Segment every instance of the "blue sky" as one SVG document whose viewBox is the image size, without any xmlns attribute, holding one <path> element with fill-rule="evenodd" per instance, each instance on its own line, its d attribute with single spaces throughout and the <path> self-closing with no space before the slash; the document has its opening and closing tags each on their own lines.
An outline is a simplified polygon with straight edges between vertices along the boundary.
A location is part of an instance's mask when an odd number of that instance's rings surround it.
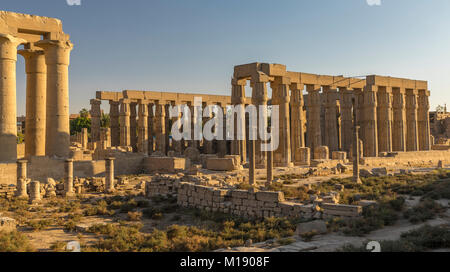
<svg viewBox="0 0 450 272">
<path fill-rule="evenodd" d="M 219 94 L 229 94 L 233 65 L 258 61 L 287 64 L 288 70 L 323 74 L 353 76 L 377 74 L 428 80 L 432 95 L 431 100 L 432 109 L 439 104 L 450 103 L 450 0 L 382 0 L 381 6 L 369 6 L 365 0 L 123 0 L 81 0 L 81 6 L 68 6 L 65 0 L 1 0 L 0 9 L 5 10 L 59 18 L 63 21 L 64 31 L 70 34 L 75 47 L 71 55 L 70 78 L 70 109 L 73 114 L 83 107 L 89 107 L 89 100 L 95 96 L 95 91 L 133 89 Z M 25 79 L 23 58 L 19 56 L 17 77 L 18 85 L 18 115 L 25 112 Z"/>
</svg>

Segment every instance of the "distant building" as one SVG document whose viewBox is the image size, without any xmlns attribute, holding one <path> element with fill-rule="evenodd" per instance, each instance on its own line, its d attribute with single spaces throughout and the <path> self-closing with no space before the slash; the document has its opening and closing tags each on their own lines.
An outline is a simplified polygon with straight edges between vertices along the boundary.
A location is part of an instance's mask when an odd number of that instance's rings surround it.
<svg viewBox="0 0 450 272">
<path fill-rule="evenodd" d="M 445 106 L 443 110 L 444 111 L 437 111 L 431 112 L 429 113 L 430 119 L 430 124 L 431 134 L 435 137 L 435 141 L 436 140 L 440 138 L 445 138 L 450 139 L 450 112 L 447 112 L 447 110 Z"/>
</svg>

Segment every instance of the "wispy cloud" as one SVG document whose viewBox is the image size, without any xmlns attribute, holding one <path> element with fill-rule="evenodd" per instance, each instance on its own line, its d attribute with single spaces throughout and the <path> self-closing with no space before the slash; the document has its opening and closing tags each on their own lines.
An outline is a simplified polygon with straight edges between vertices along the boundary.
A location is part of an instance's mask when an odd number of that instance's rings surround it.
<svg viewBox="0 0 450 272">
<path fill-rule="evenodd" d="M 381 4 L 381 0 L 366 0 L 367 4 L 370 6 L 380 6 Z"/>
</svg>

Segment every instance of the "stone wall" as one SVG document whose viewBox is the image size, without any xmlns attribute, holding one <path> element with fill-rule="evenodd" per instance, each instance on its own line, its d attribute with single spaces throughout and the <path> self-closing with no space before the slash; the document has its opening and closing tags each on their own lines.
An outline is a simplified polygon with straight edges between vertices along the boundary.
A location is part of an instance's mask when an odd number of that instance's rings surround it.
<svg viewBox="0 0 450 272">
<path fill-rule="evenodd" d="M 439 161 L 443 161 L 445 164 L 450 163 L 450 151 L 446 150 L 442 151 L 433 150 L 433 151 L 402 152 L 394 153 L 390 153 L 386 154 L 386 157 L 366 157 L 361 160 L 361 163 L 365 165 L 374 167 L 379 166 L 385 167 L 388 166 L 410 166 L 415 167 L 432 166 L 436 166 Z"/>
<path fill-rule="evenodd" d="M 150 197 L 160 195 L 166 195 L 177 196 L 177 204 L 183 207 L 198 208 L 208 211 L 228 213 L 240 216 L 252 218 L 275 217 L 283 217 L 309 219 L 338 216 L 345 217 L 356 217 L 360 215 L 363 209 L 359 206 L 320 203 L 306 204 L 286 201 L 282 192 L 227 189 L 196 184 L 189 182 L 184 182 L 174 177 L 174 179 L 170 179 L 147 182 L 146 187 L 146 196 Z"/>
<path fill-rule="evenodd" d="M 0 184 L 16 184 L 17 176 L 17 164 L 15 163 L 0 163 Z"/>
<path fill-rule="evenodd" d="M 0 184 L 0 198 L 2 198 L 11 199 L 14 195 L 16 187 L 14 186 L 9 185 L 5 184 Z"/>
</svg>

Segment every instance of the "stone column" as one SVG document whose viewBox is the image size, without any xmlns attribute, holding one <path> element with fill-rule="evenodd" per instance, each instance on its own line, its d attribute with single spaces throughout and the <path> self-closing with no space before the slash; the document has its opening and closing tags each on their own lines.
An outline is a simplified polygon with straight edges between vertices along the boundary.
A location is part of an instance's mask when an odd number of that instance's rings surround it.
<svg viewBox="0 0 450 272">
<path fill-rule="evenodd" d="M 255 151 L 255 163 L 258 168 L 266 168 L 266 152 L 262 152 L 261 149 L 262 140 L 260 140 L 259 133 L 259 123 L 261 118 L 264 118 L 264 116 L 261 116 L 259 110 L 259 106 L 267 106 L 268 97 L 267 90 L 267 84 L 269 81 L 269 77 L 263 73 L 259 72 L 258 74 L 253 75 L 251 80 L 252 90 L 252 96 L 251 100 L 253 105 L 257 108 L 257 135 L 255 135 L 256 139 L 254 153 Z M 280 134 L 280 144 L 279 148 L 282 148 L 283 145 L 281 144 L 282 138 Z M 280 119 L 282 119 L 283 114 L 280 108 Z M 280 131 L 282 130 L 282 126 L 280 123 Z M 282 102 L 285 104 L 285 101 Z M 290 157 L 286 159 L 290 159 Z"/>
<path fill-rule="evenodd" d="M 232 144 L 231 149 L 231 154 L 236 155 L 241 155 L 241 161 L 243 164 L 247 161 L 246 142 L 245 134 L 246 128 L 242 126 L 243 136 L 244 136 L 242 140 L 237 139 L 238 125 L 238 118 L 243 126 L 245 126 L 245 111 L 239 115 L 234 116 L 234 135 Z M 243 105 L 245 109 L 245 88 L 247 81 L 244 79 L 240 80 L 234 79 L 232 81 L 232 93 L 231 102 L 233 106 L 239 105 Z"/>
<path fill-rule="evenodd" d="M 133 102 L 131 103 L 130 104 L 130 144 L 133 149 L 133 153 L 137 151 L 137 108 L 137 103 Z"/>
<path fill-rule="evenodd" d="M 339 151 L 339 138 L 338 127 L 337 96 L 337 88 L 330 86 L 323 86 L 323 92 L 325 96 L 325 145 L 328 146 L 330 153 L 334 151 Z"/>
<path fill-rule="evenodd" d="M 148 145 L 148 154 L 150 155 L 153 153 L 154 149 L 154 138 L 153 138 L 155 134 L 154 133 L 153 126 L 154 128 L 154 119 L 155 121 L 154 114 L 154 107 L 153 109 L 154 104 L 153 103 L 149 103 L 151 104 L 148 104 Z"/>
<path fill-rule="evenodd" d="M 26 198 L 28 197 L 27 190 L 27 160 L 21 160 L 17 161 L 17 171 L 18 169 L 17 180 L 16 192 L 15 196 L 21 198 Z"/>
<path fill-rule="evenodd" d="M 100 141 L 100 137 L 101 119 L 101 100 L 97 99 L 92 99 L 90 100 L 91 108 L 90 112 L 91 118 L 91 142 L 96 142 Z"/>
<path fill-rule="evenodd" d="M 70 55 L 73 45 L 70 41 L 43 40 L 36 43 L 36 45 L 44 49 L 47 68 L 47 81 L 46 114 L 46 155 L 66 158 L 69 156 L 70 136 L 69 113 L 69 81 L 68 68 L 70 61 Z"/>
<path fill-rule="evenodd" d="M 119 146 L 120 144 L 120 127 L 119 118 L 120 114 L 119 107 L 120 103 L 118 101 L 114 101 L 110 100 L 109 102 L 110 106 L 110 118 L 111 138 L 111 145 L 114 146 Z"/>
<path fill-rule="evenodd" d="M 29 202 L 30 204 L 34 204 L 39 202 L 41 201 L 40 186 L 40 182 L 38 181 L 32 181 L 30 184 L 30 193 Z"/>
<path fill-rule="evenodd" d="M 109 157 L 105 159 L 105 168 L 106 172 L 105 183 L 105 192 L 107 193 L 111 193 L 115 191 L 114 170 L 114 162 L 115 158 Z"/>
<path fill-rule="evenodd" d="M 249 140 L 249 184 L 252 186 L 256 185 L 255 169 L 256 165 L 255 156 L 255 145 L 256 141 L 254 140 Z"/>
<path fill-rule="evenodd" d="M 418 151 L 419 149 L 418 126 L 418 122 L 417 124 L 418 118 L 418 102 L 417 104 L 418 96 L 418 91 L 413 89 L 406 89 L 406 108 L 407 138 L 407 142 L 406 151 Z"/>
<path fill-rule="evenodd" d="M 406 151 L 406 112 L 405 89 L 401 88 L 393 88 L 393 116 L 392 139 L 392 147 L 393 151 L 397 151 L 404 152 Z"/>
<path fill-rule="evenodd" d="M 47 67 L 45 61 L 44 51 L 41 50 L 26 49 L 17 51 L 24 57 L 27 77 L 26 92 L 26 116 L 25 139 L 25 157 L 34 156 L 45 156 L 45 141 L 46 119 L 46 105 L 47 83 Z"/>
<path fill-rule="evenodd" d="M 289 87 L 291 83 L 289 77 L 276 77 L 274 82 L 272 82 L 272 105 L 279 105 L 279 134 L 280 138 L 279 145 L 278 149 L 274 151 L 274 161 L 277 166 L 288 167 L 293 166 L 292 161 L 291 143 L 290 126 L 290 107 L 289 109 L 290 101 L 290 94 Z"/>
<path fill-rule="evenodd" d="M 138 131 L 138 152 L 142 153 L 146 155 L 148 154 L 148 106 L 146 102 L 144 101 L 139 101 L 139 110 Z"/>
<path fill-rule="evenodd" d="M 340 102 L 341 108 L 341 135 L 342 149 L 345 151 L 350 153 L 351 151 L 350 149 L 352 141 L 351 140 L 353 136 L 353 127 L 352 106 L 352 102 L 353 94 L 352 89 L 343 87 L 344 88 L 339 88 L 340 98 L 341 104 Z"/>
<path fill-rule="evenodd" d="M 392 152 L 392 128 L 393 122 L 392 99 L 392 87 L 381 87 L 380 85 L 379 89 L 377 99 L 378 97 L 378 107 L 377 111 L 378 117 L 377 115 L 378 121 L 378 130 L 379 152 Z"/>
<path fill-rule="evenodd" d="M 16 107 L 16 72 L 17 50 L 17 46 L 25 41 L 24 40 L 16 38 L 10 35 L 0 34 L 0 114 L 0 162 L 15 162 L 17 159 L 17 130 Z"/>
<path fill-rule="evenodd" d="M 120 146 L 127 147 L 131 146 L 130 139 L 130 104 L 128 100 L 122 100 L 120 106 Z"/>
<path fill-rule="evenodd" d="M 209 141 L 204 138 L 203 141 L 204 146 L 204 150 L 203 150 L 205 154 L 215 154 L 214 145 L 214 140 Z M 210 112 L 208 116 L 203 118 L 204 124 L 212 119 L 213 119 L 214 113 L 212 112 Z M 207 105 L 204 105 L 203 110 L 203 114 L 205 111 L 205 109 Z"/>
<path fill-rule="evenodd" d="M 103 150 L 105 150 L 111 147 L 111 132 L 110 128 L 101 128 L 100 133 L 100 140 L 102 147 Z"/>
<path fill-rule="evenodd" d="M 169 101 L 171 102 L 167 102 L 164 108 L 165 108 L 165 129 L 164 133 L 165 137 L 165 141 L 166 147 L 165 146 L 166 154 L 170 149 L 171 151 L 171 145 L 170 134 L 171 130 L 170 121 L 171 120 L 170 115 L 170 107 L 176 104 L 175 103 L 174 101 L 173 101 Z"/>
<path fill-rule="evenodd" d="M 64 192 L 66 197 L 71 197 L 75 195 L 74 191 L 73 180 L 73 159 L 69 159 L 65 160 L 65 177 Z"/>
<path fill-rule="evenodd" d="M 154 129 L 156 137 L 156 151 L 161 152 L 165 156 L 167 152 L 166 147 L 166 129 L 165 124 L 166 126 L 165 117 L 166 113 L 165 106 L 165 102 L 160 101 L 154 106 L 156 106 L 155 113 L 155 118 Z"/>
<path fill-rule="evenodd" d="M 430 92 L 427 90 L 419 90 L 418 103 L 418 120 L 419 142 L 419 150 L 431 150 L 430 135 L 429 108 L 430 110 L 429 100 Z"/>
<path fill-rule="evenodd" d="M 223 140 L 219 140 L 218 143 L 218 151 L 219 157 L 225 157 L 223 156 L 227 155 L 227 118 L 226 120 L 227 110 L 226 105 L 218 109 L 220 110 L 218 111 L 222 110 L 223 114 Z"/>
<path fill-rule="evenodd" d="M 353 149 L 353 154 L 352 158 L 353 162 L 353 181 L 358 184 L 360 184 L 362 183 L 360 179 L 359 171 L 359 167 L 360 153 L 359 155 L 360 150 L 359 147 L 360 145 L 358 144 L 360 140 L 359 139 L 359 126 L 354 126 L 354 132 L 353 145 L 352 143 Z"/>
<path fill-rule="evenodd" d="M 321 103 L 320 94 L 321 86 L 317 85 L 306 85 L 306 89 L 308 93 L 308 105 L 307 110 L 308 110 L 307 133 L 307 143 L 308 147 L 312 150 L 322 145 L 321 126 Z"/>
<path fill-rule="evenodd" d="M 274 177 L 273 174 L 273 151 L 271 150 L 269 151 L 267 151 L 267 163 L 266 180 L 266 187 L 270 186 L 272 182 Z"/>
<path fill-rule="evenodd" d="M 290 104 L 291 108 L 291 145 L 292 161 L 300 161 L 300 158 L 296 158 L 295 155 L 299 153 L 295 151 L 299 148 L 305 147 L 304 130 L 305 119 L 306 120 L 303 108 L 304 106 L 303 92 L 304 86 L 303 84 L 295 83 L 290 84 L 291 96 Z"/>
<path fill-rule="evenodd" d="M 364 154 L 368 157 L 378 157 L 378 143 L 377 120 L 377 95 L 378 87 L 376 86 L 370 85 L 365 87 L 363 92 L 364 100 L 363 110 L 364 112 L 363 126 L 364 132 L 363 136 L 364 148 Z"/>
<path fill-rule="evenodd" d="M 83 149 L 87 149 L 88 147 L 88 129 L 86 128 L 82 128 L 81 137 L 81 144 Z"/>
</svg>

